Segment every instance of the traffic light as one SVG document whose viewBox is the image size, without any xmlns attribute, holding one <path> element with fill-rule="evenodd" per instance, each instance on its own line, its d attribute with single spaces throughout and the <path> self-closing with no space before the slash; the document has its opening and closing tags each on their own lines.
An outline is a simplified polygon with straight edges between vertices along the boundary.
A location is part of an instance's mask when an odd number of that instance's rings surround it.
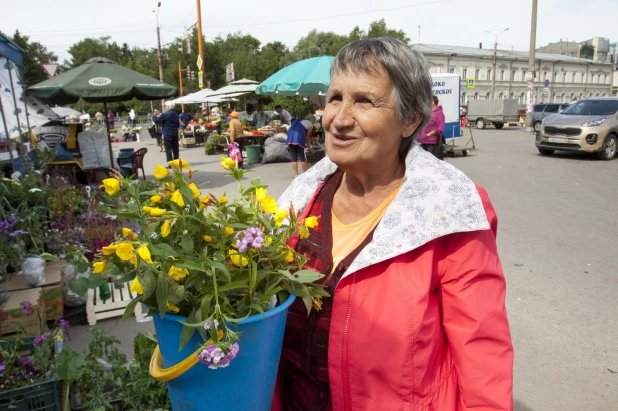
<svg viewBox="0 0 618 411">
<path fill-rule="evenodd" d="M 191 80 L 195 80 L 195 71 L 191 71 Z"/>
<path fill-rule="evenodd" d="M 189 36 L 185 36 L 186 52 L 186 54 L 191 54 L 191 45 L 190 38 Z"/>
<path fill-rule="evenodd" d="M 178 39 L 178 45 L 177 43 L 178 49 L 178 50 L 181 54 L 183 51 L 183 44 L 181 39 Z"/>
<path fill-rule="evenodd" d="M 191 78 L 191 71 L 189 66 L 187 66 L 186 74 L 187 78 L 187 80 L 190 80 Z"/>
</svg>

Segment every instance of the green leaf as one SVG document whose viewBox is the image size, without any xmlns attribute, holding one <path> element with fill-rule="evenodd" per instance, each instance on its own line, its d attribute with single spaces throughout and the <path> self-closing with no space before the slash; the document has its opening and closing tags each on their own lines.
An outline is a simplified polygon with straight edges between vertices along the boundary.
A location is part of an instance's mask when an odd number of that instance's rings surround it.
<svg viewBox="0 0 618 411">
<path fill-rule="evenodd" d="M 192 253 L 194 249 L 194 242 L 190 235 L 186 235 L 182 237 L 181 242 L 180 244 L 183 250 L 187 253 Z"/>
<path fill-rule="evenodd" d="M 184 268 L 192 271 L 207 272 L 207 268 L 202 265 L 202 263 L 195 259 L 191 259 L 184 257 L 180 257 L 174 261 L 173 266 L 180 268 Z"/>
<path fill-rule="evenodd" d="M 227 267 L 223 264 L 219 262 L 212 261 L 208 261 L 208 265 L 213 268 L 222 272 L 223 272 L 226 277 L 228 282 L 230 282 L 231 278 L 230 273 Z"/>
<path fill-rule="evenodd" d="M 306 296 L 307 297 L 302 297 L 302 300 L 307 310 L 308 314 L 310 314 L 313 307 L 313 301 L 312 297 Z"/>
<path fill-rule="evenodd" d="M 251 261 L 251 264 L 249 280 L 249 289 L 251 293 L 255 292 L 256 288 L 257 278 L 257 264 L 255 261 Z"/>
<path fill-rule="evenodd" d="M 92 274 L 91 276 L 87 277 L 74 278 L 69 281 L 69 289 L 78 295 L 83 296 L 87 293 L 88 289 L 95 289 L 101 285 L 106 282 L 106 277 L 98 274 Z"/>
<path fill-rule="evenodd" d="M 156 295 L 160 318 L 162 318 L 167 310 L 168 292 L 168 288 L 169 284 L 165 277 L 161 275 L 158 279 L 157 282 Z"/>
<path fill-rule="evenodd" d="M 262 307 L 256 304 L 252 304 L 248 307 L 252 308 L 257 311 L 264 317 L 265 317 L 265 315 L 264 311 Z"/>
<path fill-rule="evenodd" d="M 149 244 L 149 250 L 153 256 L 158 256 L 163 258 L 167 258 L 168 256 L 175 257 L 179 254 L 167 243 L 160 243 L 158 244 Z"/>
<path fill-rule="evenodd" d="M 141 302 L 141 296 L 138 296 L 129 303 L 126 308 L 121 321 L 124 321 L 131 316 L 134 312 L 136 305 Z"/>
<path fill-rule="evenodd" d="M 179 189 L 181 194 L 182 194 L 185 204 L 189 204 L 193 202 L 193 194 L 191 190 L 191 189 L 186 186 L 181 186 Z"/>
<path fill-rule="evenodd" d="M 154 293 L 157 287 L 157 279 L 151 270 L 145 270 L 143 279 L 144 281 L 142 285 L 144 289 L 143 299 L 146 300 Z M 162 277 L 163 275 L 158 276 Z"/>
<path fill-rule="evenodd" d="M 200 309 L 201 318 L 204 319 L 208 318 L 209 310 L 210 312 L 210 307 L 213 296 L 212 294 L 207 294 L 202 298 L 201 302 Z"/>
<path fill-rule="evenodd" d="M 66 381 L 67 385 L 69 385 L 73 382 L 81 378 L 85 369 L 85 361 L 77 351 L 69 347 L 65 346 L 61 352 L 56 357 L 56 372 L 59 380 Z"/>
<path fill-rule="evenodd" d="M 311 270 L 300 270 L 292 274 L 286 270 L 278 270 L 281 274 L 285 276 L 291 280 L 300 283 L 311 283 L 316 281 L 324 277 L 324 275 L 318 272 Z"/>
<path fill-rule="evenodd" d="M 195 328 L 187 327 L 189 326 L 184 325 L 181 333 L 179 347 L 178 351 L 180 352 L 185 346 L 189 341 L 193 335 L 195 331 Z M 191 322 L 195 321 L 194 317 L 195 315 L 195 308 L 193 308 L 187 319 L 187 320 Z"/>
<path fill-rule="evenodd" d="M 261 304 L 267 303 L 273 295 L 277 294 L 278 292 L 282 290 L 282 288 L 280 287 L 276 287 L 262 296 L 260 303 Z M 279 302 L 282 303 L 282 301 Z"/>
<path fill-rule="evenodd" d="M 233 290 L 238 289 L 247 289 L 249 286 L 246 282 L 242 281 L 236 281 L 228 283 L 218 287 L 218 291 L 221 292 Z"/>
</svg>

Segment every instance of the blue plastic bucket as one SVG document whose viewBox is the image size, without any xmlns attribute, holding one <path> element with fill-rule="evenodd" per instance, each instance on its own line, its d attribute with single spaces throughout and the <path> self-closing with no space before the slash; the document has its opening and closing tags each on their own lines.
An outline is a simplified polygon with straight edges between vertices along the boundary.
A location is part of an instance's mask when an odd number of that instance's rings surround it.
<svg viewBox="0 0 618 411">
<path fill-rule="evenodd" d="M 251 316 L 237 324 L 240 335 L 240 350 L 237 357 L 231 361 L 228 367 L 214 370 L 201 363 L 197 364 L 183 374 L 167 383 L 173 410 L 178 411 L 189 410 L 193 411 L 218 409 L 223 410 L 238 410 L 269 411 L 271 407 L 277 375 L 288 308 L 296 298 L 292 294 L 283 304 L 265 313 L 266 319 L 260 314 Z M 182 351 L 178 351 L 182 325 L 179 321 L 186 321 L 186 318 L 166 313 L 162 320 L 158 315 L 154 315 L 154 323 L 159 343 L 164 368 L 172 367 L 193 354 L 198 347 L 205 342 L 197 331 Z"/>
</svg>

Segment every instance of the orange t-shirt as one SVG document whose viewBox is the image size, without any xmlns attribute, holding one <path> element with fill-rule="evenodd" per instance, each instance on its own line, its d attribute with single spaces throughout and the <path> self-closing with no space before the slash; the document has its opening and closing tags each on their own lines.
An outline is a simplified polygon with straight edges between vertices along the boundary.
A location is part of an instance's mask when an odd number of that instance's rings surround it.
<svg viewBox="0 0 618 411">
<path fill-rule="evenodd" d="M 335 265 L 358 247 L 381 220 L 387 209 L 398 193 L 401 185 L 380 204 L 380 205 L 369 214 L 363 218 L 351 224 L 344 224 L 339 221 L 333 212 L 331 212 L 332 218 L 332 227 L 333 243 L 332 254 Z"/>
</svg>

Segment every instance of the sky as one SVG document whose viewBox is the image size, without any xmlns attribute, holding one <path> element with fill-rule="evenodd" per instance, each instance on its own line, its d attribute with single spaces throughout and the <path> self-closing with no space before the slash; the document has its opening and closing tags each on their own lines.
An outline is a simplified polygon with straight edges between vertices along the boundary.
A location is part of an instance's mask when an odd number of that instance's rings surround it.
<svg viewBox="0 0 618 411">
<path fill-rule="evenodd" d="M 498 49 L 529 50 L 532 0 L 391 0 L 379 2 L 367 0 L 298 0 L 260 1 L 242 0 L 230 2 L 201 0 L 203 35 L 208 39 L 231 32 L 250 34 L 265 44 L 274 41 L 280 41 L 291 47 L 312 29 L 347 34 L 357 25 L 366 30 L 371 22 L 384 18 L 389 28 L 404 30 L 413 43 L 419 42 L 419 26 L 421 43 L 478 47 L 481 42 L 484 48 L 492 48 L 496 33 L 509 29 L 498 36 Z M 58 56 L 60 62 L 71 59 L 67 49 L 77 41 L 87 37 L 111 36 L 113 41 L 146 48 L 156 48 L 156 18 L 157 0 L 143 0 L 69 1 L 63 0 L 0 0 L 0 30 L 11 36 L 17 29 L 35 41 L 39 41 Z M 618 26 L 615 22 L 618 10 L 618 2 L 614 0 L 538 0 L 537 47 L 561 40 L 582 41 L 598 36 L 618 42 Z M 196 0 L 162 0 L 158 18 L 162 44 L 170 43 L 183 33 L 185 25 L 189 27 L 197 22 Z"/>
</svg>

